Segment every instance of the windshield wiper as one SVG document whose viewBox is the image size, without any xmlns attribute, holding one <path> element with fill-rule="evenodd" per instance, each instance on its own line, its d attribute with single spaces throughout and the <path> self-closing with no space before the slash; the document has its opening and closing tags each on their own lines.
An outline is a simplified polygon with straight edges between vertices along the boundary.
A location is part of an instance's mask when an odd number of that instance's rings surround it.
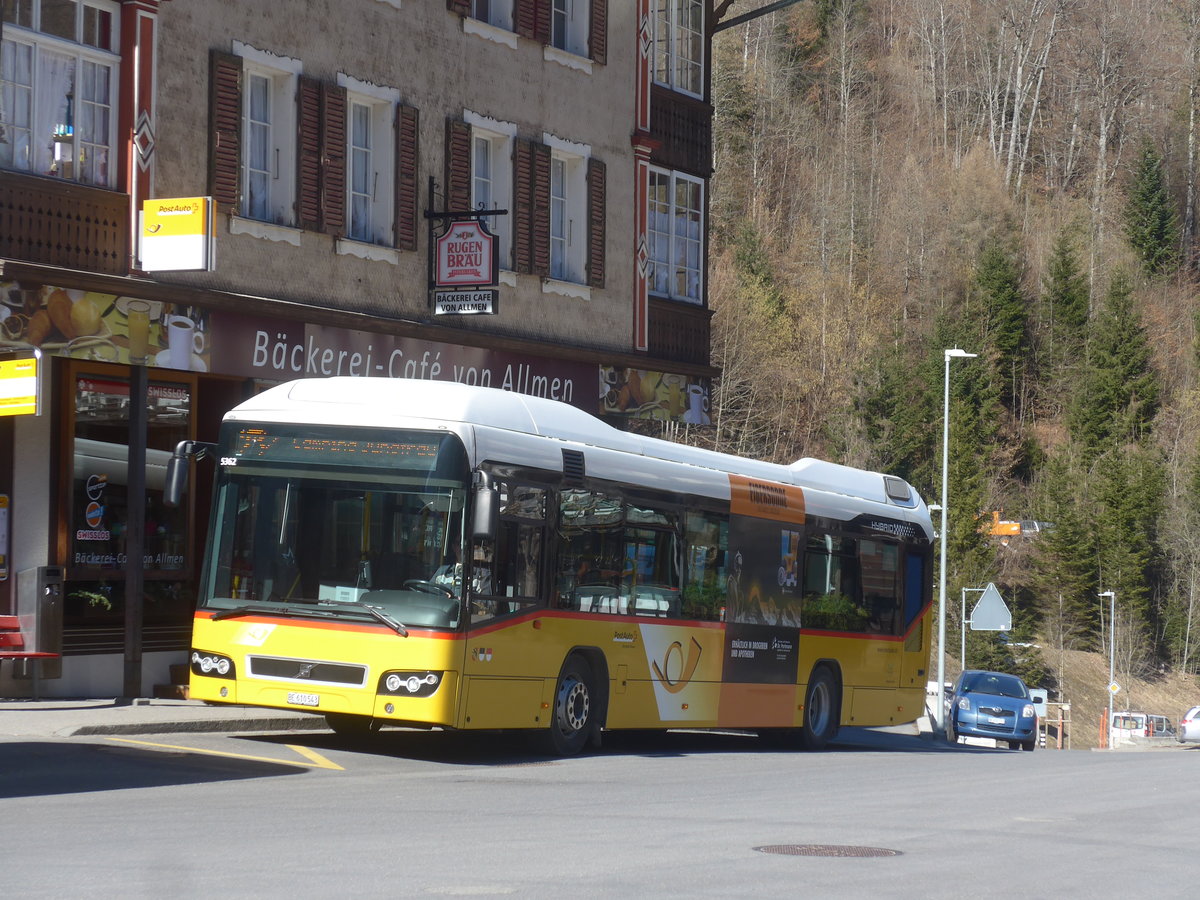
<svg viewBox="0 0 1200 900">
<path fill-rule="evenodd" d="M 290 609 L 283 607 L 250 604 L 228 609 L 220 610 L 211 616 L 213 621 L 256 614 L 267 614 L 287 616 L 312 616 L 329 617 L 333 614 L 318 610 L 304 609 Z"/>
<path fill-rule="evenodd" d="M 379 607 L 367 604 L 349 603 L 327 600 L 313 600 L 305 598 L 289 598 L 286 603 L 300 603 L 305 605 L 298 609 L 285 606 L 272 606 L 252 604 L 221 610 L 213 614 L 212 621 L 257 614 L 264 614 L 294 617 L 316 617 L 331 618 L 340 612 L 365 614 L 386 625 L 404 638 L 409 636 L 408 629 L 400 622 L 390 616 Z M 320 609 L 310 608 L 319 605 Z"/>
<path fill-rule="evenodd" d="M 362 604 L 359 608 L 367 610 L 375 619 L 388 626 L 402 636 L 408 637 L 409 633 L 407 629 L 403 624 L 386 613 L 379 607 L 367 604 Z"/>
</svg>

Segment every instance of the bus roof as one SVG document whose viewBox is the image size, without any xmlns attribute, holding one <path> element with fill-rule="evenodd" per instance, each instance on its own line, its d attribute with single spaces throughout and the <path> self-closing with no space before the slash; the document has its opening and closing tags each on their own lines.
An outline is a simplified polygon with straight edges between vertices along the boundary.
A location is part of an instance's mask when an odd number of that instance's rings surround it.
<svg viewBox="0 0 1200 900">
<path fill-rule="evenodd" d="M 906 482 L 896 477 L 810 458 L 784 466 L 624 432 L 567 403 L 495 388 L 467 385 L 451 381 L 343 376 L 298 380 L 277 386 L 247 400 L 226 415 L 228 419 L 378 427 L 398 426 L 412 419 L 457 423 L 530 435 L 721 472 L 744 475 L 865 500 L 891 507 L 895 514 L 916 511 L 919 518 L 929 521 L 924 502 Z"/>
</svg>

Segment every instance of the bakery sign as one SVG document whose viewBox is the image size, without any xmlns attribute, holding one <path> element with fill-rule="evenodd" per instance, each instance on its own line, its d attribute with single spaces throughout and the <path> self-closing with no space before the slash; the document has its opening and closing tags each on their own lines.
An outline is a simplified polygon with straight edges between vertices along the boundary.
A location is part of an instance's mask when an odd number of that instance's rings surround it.
<svg viewBox="0 0 1200 900">
<path fill-rule="evenodd" d="M 498 262 L 495 237 L 481 220 L 470 219 L 449 222 L 445 232 L 435 240 L 432 288 L 435 314 L 494 314 L 496 309 L 498 274 Z"/>
</svg>

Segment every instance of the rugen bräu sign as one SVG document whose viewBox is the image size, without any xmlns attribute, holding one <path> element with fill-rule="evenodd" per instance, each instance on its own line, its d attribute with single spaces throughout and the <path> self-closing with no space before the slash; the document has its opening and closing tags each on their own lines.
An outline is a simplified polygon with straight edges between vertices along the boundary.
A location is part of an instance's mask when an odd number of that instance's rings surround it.
<svg viewBox="0 0 1200 900">
<path fill-rule="evenodd" d="M 495 284 L 495 238 L 479 220 L 451 222 L 445 233 L 436 240 L 434 286 L 438 288 L 490 287 Z"/>
</svg>

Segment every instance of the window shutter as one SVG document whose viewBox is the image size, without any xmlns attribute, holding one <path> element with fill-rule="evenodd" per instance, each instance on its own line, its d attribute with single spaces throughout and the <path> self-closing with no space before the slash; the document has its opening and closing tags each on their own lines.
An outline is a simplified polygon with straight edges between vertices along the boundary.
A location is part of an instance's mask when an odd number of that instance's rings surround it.
<svg viewBox="0 0 1200 900">
<path fill-rule="evenodd" d="M 445 170 L 445 198 L 447 209 L 455 212 L 468 211 L 471 207 L 471 128 L 463 122 L 447 118 L 446 125 Z"/>
<path fill-rule="evenodd" d="M 514 270 L 521 274 L 530 274 L 532 270 L 532 207 L 533 159 L 532 142 L 525 139 L 517 139 L 514 144 L 513 155 L 513 208 L 512 213 Z"/>
<path fill-rule="evenodd" d="M 396 165 L 395 184 L 394 238 L 396 247 L 403 250 L 415 251 L 417 247 L 419 194 L 418 187 L 419 157 L 419 113 L 415 107 L 398 105 L 396 111 L 395 135 L 396 139 L 395 156 Z"/>
<path fill-rule="evenodd" d="M 470 0 L 447 0 L 447 9 L 453 13 L 465 17 L 470 15 Z"/>
<path fill-rule="evenodd" d="M 591 0 L 589 36 L 589 57 L 598 64 L 604 65 L 607 61 L 607 0 Z"/>
<path fill-rule="evenodd" d="M 320 226 L 321 207 L 320 196 L 321 163 L 320 142 L 320 107 L 321 87 L 318 81 L 309 77 L 301 76 L 298 83 L 297 98 L 297 179 L 296 202 L 297 225 L 304 230 L 317 230 Z"/>
<path fill-rule="evenodd" d="M 210 133 L 208 185 L 210 194 L 220 207 L 225 206 L 229 212 L 236 212 L 240 200 L 241 140 L 241 94 L 242 62 L 239 57 L 213 49 L 210 54 Z"/>
<path fill-rule="evenodd" d="M 321 229 L 326 233 L 340 235 L 345 233 L 346 177 L 346 110 L 347 102 L 345 89 L 335 84 L 321 83 L 321 127 L 320 150 L 321 157 L 320 208 Z"/>
<path fill-rule="evenodd" d="M 602 161 L 589 157 L 587 171 L 588 213 L 588 246 L 587 283 L 592 287 L 603 288 L 605 279 L 606 219 L 605 199 L 606 195 L 606 166 Z"/>
<path fill-rule="evenodd" d="M 549 146 L 535 142 L 532 146 L 533 154 L 532 210 L 532 260 L 533 274 L 548 278 L 551 270 L 550 235 L 551 152 Z"/>
<path fill-rule="evenodd" d="M 550 43 L 551 17 L 551 0 L 515 0 L 514 20 L 515 30 L 518 35 L 545 45 Z"/>
</svg>

